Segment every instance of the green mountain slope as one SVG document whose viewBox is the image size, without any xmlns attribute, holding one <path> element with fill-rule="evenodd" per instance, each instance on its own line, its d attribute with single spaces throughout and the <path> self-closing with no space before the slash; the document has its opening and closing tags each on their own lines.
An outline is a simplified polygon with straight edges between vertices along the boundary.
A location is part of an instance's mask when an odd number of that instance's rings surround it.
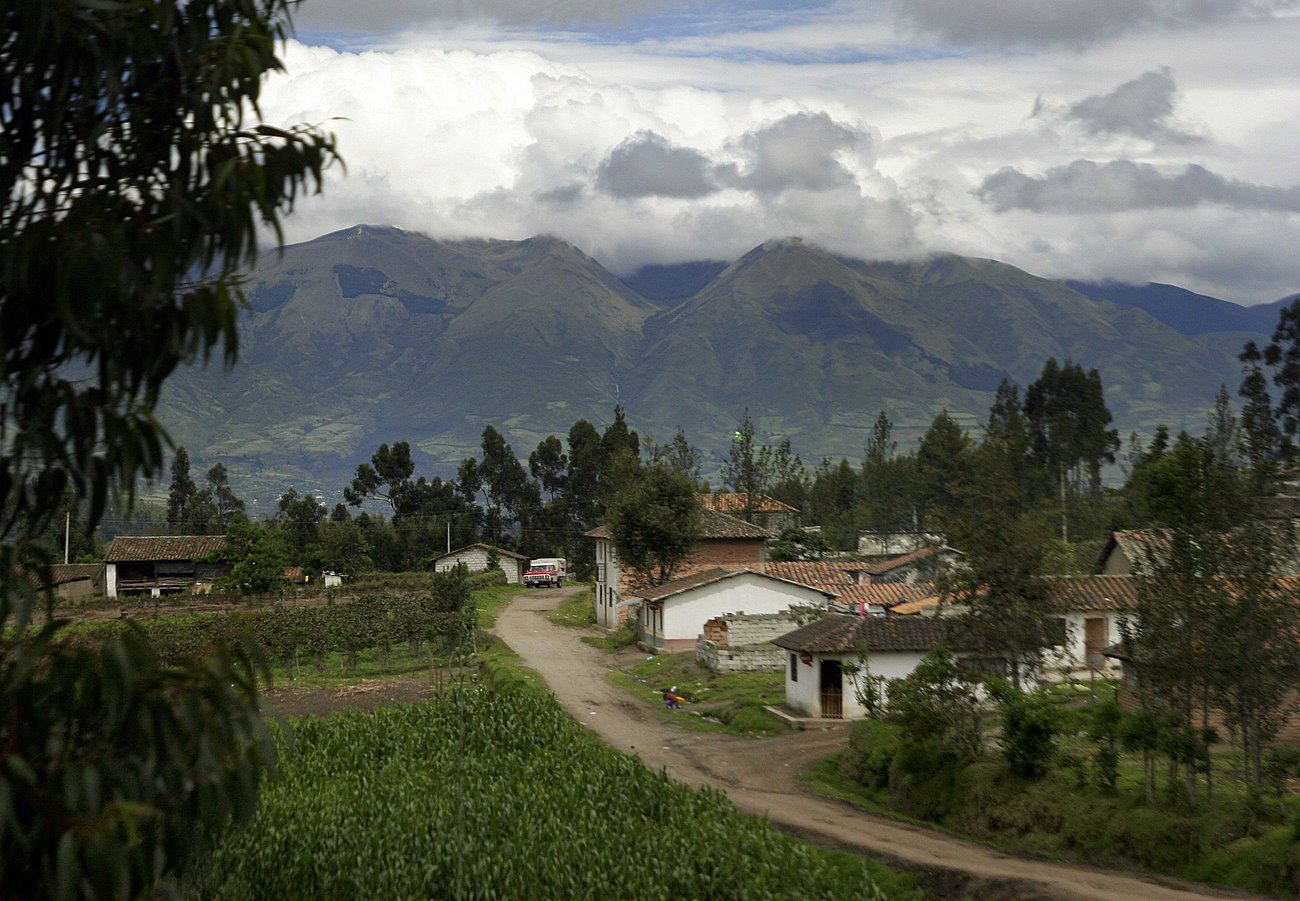
<svg viewBox="0 0 1300 901">
<path fill-rule="evenodd" d="M 997 262 L 948 256 L 909 264 L 863 263 L 793 240 L 768 242 L 721 270 L 693 295 L 667 305 L 649 300 L 570 245 L 555 239 L 446 242 L 395 229 L 358 226 L 268 255 L 249 275 L 250 307 L 241 326 L 241 363 L 232 371 L 188 371 L 171 384 L 159 416 L 199 461 L 223 460 L 249 495 L 268 499 L 290 485 L 335 494 L 380 441 L 409 440 L 420 454 L 420 472 L 446 472 L 476 448 L 484 425 L 498 426 L 522 457 L 550 432 L 562 433 L 580 416 L 602 424 L 621 400 L 634 426 L 663 441 L 680 425 L 696 444 L 720 459 L 742 411 L 748 406 L 767 437 L 789 436 L 806 459 L 843 454 L 858 457 L 877 412 L 886 408 L 904 438 L 917 433 L 944 407 L 972 426 L 983 417 L 1000 378 L 1031 382 L 1049 355 L 1100 368 L 1120 428 L 1198 425 L 1219 383 L 1236 381 L 1239 335 L 1185 336 L 1133 306 L 1116 306 Z"/>
</svg>

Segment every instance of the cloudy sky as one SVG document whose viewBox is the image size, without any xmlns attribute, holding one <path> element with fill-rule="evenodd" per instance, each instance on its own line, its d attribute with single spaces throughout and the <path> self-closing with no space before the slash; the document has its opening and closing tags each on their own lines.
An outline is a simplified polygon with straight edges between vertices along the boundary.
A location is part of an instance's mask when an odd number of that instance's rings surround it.
<svg viewBox="0 0 1300 901">
<path fill-rule="evenodd" d="M 304 0 L 295 15 L 296 37 L 284 51 L 287 72 L 266 84 L 263 112 L 274 123 L 319 122 L 335 132 L 348 169 L 332 172 L 324 196 L 299 205 L 285 234 L 293 242 L 358 223 L 389 224 L 447 238 L 558 235 L 622 274 L 646 263 L 733 258 L 768 238 L 798 235 L 840 253 L 871 259 L 901 259 L 941 250 L 1001 259 L 1043 276 L 1167 282 L 1244 303 L 1275 300 L 1300 288 L 1300 0 L 698 0 Z"/>
</svg>

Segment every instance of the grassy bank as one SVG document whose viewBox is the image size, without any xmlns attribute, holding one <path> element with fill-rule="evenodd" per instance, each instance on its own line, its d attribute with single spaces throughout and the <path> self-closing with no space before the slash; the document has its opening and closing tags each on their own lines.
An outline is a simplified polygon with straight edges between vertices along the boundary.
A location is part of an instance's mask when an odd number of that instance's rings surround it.
<svg viewBox="0 0 1300 901">
<path fill-rule="evenodd" d="M 783 673 L 744 673 L 718 674 L 698 665 L 693 652 L 652 655 L 623 670 L 612 673 L 609 679 L 634 697 L 652 706 L 661 716 L 690 728 L 725 731 L 755 736 L 776 735 L 786 728 L 763 710 L 764 705 L 779 704 L 785 699 Z M 681 710 L 664 709 L 661 692 L 672 687 L 687 701 Z"/>
<path fill-rule="evenodd" d="M 1101 866 L 1137 869 L 1233 886 L 1278 897 L 1300 896 L 1300 798 L 1285 793 L 1248 790 L 1239 782 L 1228 778 L 1234 756 L 1223 752 L 1215 762 L 1222 776 L 1212 801 L 1190 804 L 1181 793 L 1162 790 L 1151 800 L 1142 792 L 1140 755 L 1122 754 L 1116 788 L 1098 787 L 1086 766 L 1087 745 L 1067 736 L 1050 767 L 1039 779 L 1016 776 L 1001 756 L 990 754 L 972 762 L 942 761 L 923 772 L 909 769 L 908 753 L 889 724 L 871 721 L 855 724 L 849 749 L 805 776 L 804 785 L 812 791 L 907 820 L 922 822 L 1006 849 Z"/>
</svg>

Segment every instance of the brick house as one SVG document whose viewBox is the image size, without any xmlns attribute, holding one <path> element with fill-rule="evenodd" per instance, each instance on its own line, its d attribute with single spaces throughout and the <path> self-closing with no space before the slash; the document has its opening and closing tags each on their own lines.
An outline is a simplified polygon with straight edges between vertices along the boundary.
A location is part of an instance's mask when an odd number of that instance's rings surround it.
<svg viewBox="0 0 1300 901">
<path fill-rule="evenodd" d="M 766 541 L 774 535 L 769 530 L 717 511 L 702 508 L 700 515 L 702 536 L 687 559 L 675 572 L 679 579 L 712 568 L 735 570 L 745 569 L 762 574 L 766 567 Z M 617 629 L 628 614 L 627 601 L 630 597 L 627 592 L 637 587 L 634 574 L 627 572 L 620 565 L 609 528 L 604 524 L 584 534 L 595 541 L 596 583 L 593 601 L 596 623 L 605 629 Z"/>
<path fill-rule="evenodd" d="M 723 513 L 741 518 L 748 512 L 753 523 L 765 528 L 778 535 L 787 529 L 794 527 L 798 524 L 799 509 L 763 494 L 754 494 L 730 492 L 714 492 L 700 495 L 701 504 L 704 509 Z"/>
</svg>

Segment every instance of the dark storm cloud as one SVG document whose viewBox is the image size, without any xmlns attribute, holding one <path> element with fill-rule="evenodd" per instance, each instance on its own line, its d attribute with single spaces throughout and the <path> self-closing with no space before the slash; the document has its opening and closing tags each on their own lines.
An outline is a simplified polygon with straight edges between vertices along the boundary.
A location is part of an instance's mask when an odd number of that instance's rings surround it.
<svg viewBox="0 0 1300 901">
<path fill-rule="evenodd" d="M 1005 168 L 986 179 L 977 192 L 978 196 L 997 211 L 1026 210 L 1035 212 L 1094 213 L 1207 205 L 1266 211 L 1300 212 L 1300 187 L 1283 188 L 1257 185 L 1225 178 L 1197 165 L 1190 165 L 1175 175 L 1165 175 L 1151 165 L 1122 160 L 1101 164 L 1086 160 L 1077 160 L 1067 166 L 1051 169 L 1040 177 L 1032 177 L 1014 168 Z"/>
<path fill-rule="evenodd" d="M 1295 0 L 1085 0 L 1007 0 L 996 4 L 966 0 L 897 0 L 896 5 L 900 23 L 955 45 L 1005 47 L 1066 46 L 1081 47 L 1117 37 L 1137 29 L 1154 26 L 1179 26 L 1240 17 L 1269 15 L 1298 6 Z"/>
<path fill-rule="evenodd" d="M 1094 134 L 1129 135 L 1159 141 L 1187 143 L 1197 139 L 1193 136 L 1171 127 L 1166 123 L 1173 113 L 1177 86 L 1168 68 L 1146 72 L 1137 78 L 1120 85 L 1110 92 L 1091 96 L 1072 104 L 1066 112 L 1067 117 L 1078 122 Z"/>
<path fill-rule="evenodd" d="M 629 198 L 654 196 L 680 198 L 699 198 L 715 192 L 718 188 L 709 175 L 711 164 L 703 154 L 691 149 L 671 145 L 661 136 L 652 132 L 642 132 L 628 139 L 614 149 L 598 171 L 597 186 L 611 196 Z"/>
<path fill-rule="evenodd" d="M 825 112 L 793 114 L 748 133 L 737 144 L 747 161 L 743 168 L 728 167 L 721 177 L 731 185 L 764 194 L 776 194 L 788 189 L 826 191 L 852 183 L 855 178 L 836 157 L 842 150 L 868 154 L 872 148 L 871 135 L 834 120 Z"/>
</svg>

